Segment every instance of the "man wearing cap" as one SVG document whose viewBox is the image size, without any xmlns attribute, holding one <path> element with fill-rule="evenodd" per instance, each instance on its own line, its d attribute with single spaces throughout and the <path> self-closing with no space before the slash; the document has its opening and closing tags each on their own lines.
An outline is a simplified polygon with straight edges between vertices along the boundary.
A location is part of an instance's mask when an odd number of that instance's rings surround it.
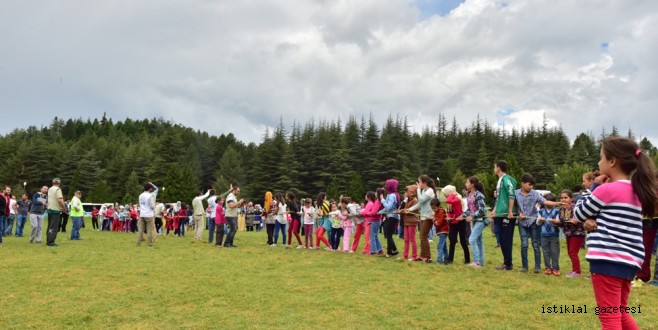
<svg viewBox="0 0 658 330">
<path fill-rule="evenodd" d="M 155 210 L 156 205 L 155 201 L 159 188 L 150 182 L 145 185 L 143 193 L 139 195 L 139 206 L 140 218 L 138 222 L 138 236 L 136 244 L 139 247 L 144 236 L 144 228 L 146 228 L 147 233 L 147 237 L 146 239 L 149 246 L 153 245 L 155 227 L 154 224 Z"/>
<path fill-rule="evenodd" d="M 80 240 L 80 229 L 82 225 L 84 214 L 84 212 L 80 198 L 81 198 L 81 193 L 78 189 L 74 195 L 71 202 L 70 215 L 73 223 L 72 227 L 70 240 Z"/>
<path fill-rule="evenodd" d="M 48 190 L 47 206 L 48 220 L 47 246 L 52 247 L 58 246 L 55 242 L 60 226 L 60 222 L 62 211 L 67 209 L 64 203 L 63 196 L 60 186 L 61 182 L 60 178 L 57 177 L 52 180 L 52 186 Z"/>
</svg>

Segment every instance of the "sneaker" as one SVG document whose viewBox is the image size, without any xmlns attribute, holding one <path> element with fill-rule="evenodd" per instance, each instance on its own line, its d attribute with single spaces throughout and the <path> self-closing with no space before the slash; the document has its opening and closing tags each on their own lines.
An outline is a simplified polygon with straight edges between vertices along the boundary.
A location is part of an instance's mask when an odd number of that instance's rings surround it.
<svg viewBox="0 0 658 330">
<path fill-rule="evenodd" d="M 297 249 L 301 249 L 305 247 L 303 245 L 299 245 L 298 244 Z"/>
<path fill-rule="evenodd" d="M 534 271 L 535 275 L 536 274 L 540 273 L 540 268 L 535 268 Z"/>
<path fill-rule="evenodd" d="M 632 281 L 631 287 L 636 288 L 640 288 L 642 287 L 644 283 L 643 281 L 639 279 L 636 279 Z"/>
<path fill-rule="evenodd" d="M 413 258 L 410 258 L 406 260 L 412 262 L 415 261 L 417 260 Z"/>
<path fill-rule="evenodd" d="M 481 267 L 483 266 L 478 263 L 474 263 L 473 262 L 472 267 L 477 269 L 479 268 L 483 268 Z"/>
<path fill-rule="evenodd" d="M 51 244 L 47 244 L 47 246 L 52 247 L 56 247 L 59 245 L 55 243 L 49 243 Z"/>
<path fill-rule="evenodd" d="M 521 269 L 521 272 L 526 273 L 528 272 L 528 268 L 526 267 L 525 267 Z"/>
<path fill-rule="evenodd" d="M 650 285 L 654 287 L 658 287 L 658 280 L 654 280 L 656 279 L 653 280 L 647 283 Z"/>
<path fill-rule="evenodd" d="M 278 245 L 274 244 L 272 244 L 268 246 L 272 247 L 276 247 Z"/>
<path fill-rule="evenodd" d="M 500 265 L 502 266 L 498 266 L 494 269 L 501 271 L 509 271 L 513 270 L 513 267 L 509 267 L 505 265 Z"/>
<path fill-rule="evenodd" d="M 567 278 L 573 278 L 580 277 L 581 275 L 581 274 L 574 272 L 572 272 L 566 275 Z"/>
<path fill-rule="evenodd" d="M 545 271 L 545 275 L 550 275 L 552 274 L 552 270 L 547 268 Z"/>
<path fill-rule="evenodd" d="M 561 274 L 559 270 L 553 270 L 553 275 L 557 276 L 561 276 Z"/>
<path fill-rule="evenodd" d="M 349 250 L 348 253 L 354 253 L 354 251 L 353 250 Z"/>
</svg>

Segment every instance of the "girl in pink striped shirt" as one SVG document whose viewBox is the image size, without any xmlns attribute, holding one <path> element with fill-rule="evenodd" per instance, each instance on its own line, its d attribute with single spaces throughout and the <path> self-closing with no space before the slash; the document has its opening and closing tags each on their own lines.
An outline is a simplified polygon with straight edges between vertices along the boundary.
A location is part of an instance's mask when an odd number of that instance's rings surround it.
<svg viewBox="0 0 658 330">
<path fill-rule="evenodd" d="M 638 329 L 637 325 L 626 309 L 630 293 L 631 282 L 642 265 L 644 257 L 644 249 L 642 233 L 642 215 L 653 218 L 657 202 L 655 179 L 655 168 L 650 158 L 640 150 L 636 142 L 628 138 L 610 137 L 603 141 L 598 165 L 602 175 L 596 180 L 604 184 L 581 198 L 574 210 L 574 217 L 584 224 L 584 229 L 590 232 L 587 242 L 588 249 L 586 257 L 590 264 L 591 277 L 597 306 L 613 313 L 600 313 L 599 318 L 603 329 Z"/>
</svg>

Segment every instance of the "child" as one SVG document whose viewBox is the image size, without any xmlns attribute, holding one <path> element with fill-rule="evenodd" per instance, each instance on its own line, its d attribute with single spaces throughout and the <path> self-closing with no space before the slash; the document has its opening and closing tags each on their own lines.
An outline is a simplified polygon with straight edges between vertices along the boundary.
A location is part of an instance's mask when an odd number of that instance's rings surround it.
<svg viewBox="0 0 658 330">
<path fill-rule="evenodd" d="M 631 282 L 643 263 L 644 249 L 642 238 L 642 215 L 650 219 L 655 215 L 657 200 L 655 177 L 655 168 L 651 159 L 639 149 L 638 143 L 630 139 L 619 137 L 609 137 L 603 141 L 598 165 L 602 175 L 602 184 L 589 195 L 583 197 L 574 210 L 575 217 L 590 233 L 587 243 L 588 249 L 586 258 L 590 263 L 591 278 L 597 306 L 608 309 L 619 307 L 611 313 L 599 313 L 602 328 L 618 328 L 639 329 L 630 313 L 625 313 L 630 293 Z"/>
<path fill-rule="evenodd" d="M 420 221 L 418 213 L 408 212 L 403 211 L 412 207 L 418 203 L 416 196 L 417 189 L 417 185 L 410 185 L 406 187 L 406 195 L 403 202 L 404 206 L 401 206 L 401 219 L 403 227 L 404 243 L 403 257 L 405 260 L 414 261 L 418 259 L 417 243 L 416 238 L 416 229 Z M 409 259 L 409 250 L 411 247 L 412 257 Z"/>
<path fill-rule="evenodd" d="M 331 211 L 329 214 L 329 219 L 331 223 L 332 228 L 330 233 L 330 237 L 331 251 L 337 251 L 339 246 L 341 236 L 343 235 L 343 230 L 342 226 L 341 221 L 339 217 L 342 213 L 338 208 L 336 202 L 331 202 Z"/>
<path fill-rule="evenodd" d="M 227 222 L 225 216 L 223 205 L 225 201 L 225 197 L 219 196 L 215 209 L 215 218 L 214 220 L 215 224 L 216 240 L 215 238 L 217 248 L 221 248 L 223 246 L 224 230 L 224 226 Z M 209 233 L 209 235 L 213 235 L 213 233 Z"/>
<path fill-rule="evenodd" d="M 347 253 L 351 251 L 350 246 L 350 237 L 354 223 L 350 216 L 350 212 L 348 208 L 352 200 L 348 197 L 342 197 L 341 200 L 341 213 L 339 216 L 344 233 L 343 234 L 343 252 Z"/>
<path fill-rule="evenodd" d="M 478 268 L 484 266 L 484 248 L 482 236 L 482 232 L 487 224 L 486 219 L 486 213 L 487 209 L 486 204 L 483 185 L 477 177 L 471 176 L 466 180 L 465 184 L 467 192 L 466 203 L 466 207 L 462 216 L 466 221 L 472 225 L 472 230 L 469 236 L 469 242 L 473 249 L 473 256 L 474 262 L 469 265 Z"/>
<path fill-rule="evenodd" d="M 170 235 L 170 232 L 174 230 L 174 222 L 173 211 L 173 207 L 169 207 L 166 211 L 164 215 L 166 223 L 165 222 L 166 232 L 166 236 Z"/>
<path fill-rule="evenodd" d="M 536 222 L 539 227 L 540 225 L 540 241 L 545 263 L 545 275 L 551 275 L 560 276 L 560 271 L 559 260 L 560 252 L 559 229 L 555 226 L 559 226 L 560 222 L 559 217 L 560 209 L 556 208 L 551 204 L 546 203 L 544 207 L 539 212 Z M 546 201 L 556 202 L 556 197 L 550 193 L 545 196 Z"/>
<path fill-rule="evenodd" d="M 314 213 L 314 209 L 312 205 L 312 199 L 308 198 L 304 200 L 304 205 L 302 209 L 303 213 L 305 243 L 304 247 L 307 249 L 314 249 L 313 244 L 313 232 L 314 220 L 312 214 Z"/>
<path fill-rule="evenodd" d="M 433 180 L 427 175 L 421 175 L 416 183 L 417 189 L 416 195 L 418 199 L 418 203 L 410 207 L 406 206 L 406 211 L 411 212 L 418 210 L 420 210 L 420 241 L 421 245 L 420 260 L 427 263 L 432 263 L 428 235 L 433 225 L 434 213 L 431 208 L 430 203 L 431 200 L 436 197 L 436 187 Z"/>
<path fill-rule="evenodd" d="M 364 218 L 360 214 L 362 209 L 360 205 L 356 201 L 352 201 L 348 206 L 350 217 L 354 224 L 355 229 L 355 233 L 353 241 L 351 250 L 348 252 L 352 253 L 356 252 L 359 244 L 360 238 L 365 229 Z"/>
<path fill-rule="evenodd" d="M 300 237 L 299 232 L 301 221 L 300 209 L 296 201 L 294 193 L 290 192 L 286 192 L 286 197 L 288 201 L 287 206 L 287 210 L 290 224 L 288 230 L 288 239 L 287 243 L 290 247 L 293 235 L 295 237 L 298 243 L 297 248 L 299 249 L 303 248 Z"/>
<path fill-rule="evenodd" d="M 397 193 L 398 185 L 398 181 L 394 179 L 388 179 L 385 184 L 386 194 L 382 194 L 380 201 L 383 206 L 383 213 L 385 213 L 384 224 L 383 223 L 385 237 L 387 241 L 387 250 L 386 257 L 398 255 L 399 253 L 395 244 L 394 237 L 399 221 L 399 215 L 394 212 L 399 208 L 400 200 L 399 194 Z"/>
<path fill-rule="evenodd" d="M 368 202 L 363 210 L 362 210 L 360 215 L 364 217 L 365 222 L 370 225 L 370 251 L 364 254 L 369 255 L 384 254 L 383 249 L 379 240 L 378 233 L 379 228 L 381 223 L 381 215 L 378 213 L 381 208 L 381 203 L 379 199 L 375 193 L 371 191 L 366 193 L 366 199 Z M 380 188 L 382 191 L 384 190 Z"/>
<path fill-rule="evenodd" d="M 327 247 L 327 249 L 331 249 L 329 242 L 324 236 L 324 232 L 329 232 L 331 228 L 331 224 L 329 220 L 328 214 L 330 211 L 330 204 L 328 200 L 326 200 L 326 193 L 322 192 L 318 196 L 317 201 L 318 205 L 317 209 L 317 213 L 320 220 L 319 221 L 318 228 L 316 234 L 316 249 L 320 247 L 320 242 L 323 242 Z"/>
<path fill-rule="evenodd" d="M 449 225 L 446 219 L 447 217 L 446 211 L 442 208 L 438 199 L 435 198 L 430 201 L 430 205 L 435 214 L 434 219 L 434 224 L 436 228 L 436 233 L 438 238 L 437 249 L 437 263 L 444 264 L 448 264 L 452 262 L 449 258 L 447 247 L 446 240 L 450 231 Z M 453 250 L 454 253 L 454 247 Z"/>
<path fill-rule="evenodd" d="M 585 238 L 585 231 L 582 223 L 575 219 L 573 215 L 573 210 L 574 206 L 573 201 L 573 193 L 569 190 L 562 190 L 560 199 L 562 204 L 559 217 L 566 237 L 568 254 L 572 264 L 572 272 L 566 275 L 568 278 L 581 277 L 581 270 L 579 256 L 579 252 L 582 244 Z"/>
<path fill-rule="evenodd" d="M 456 191 L 456 187 L 452 185 L 447 185 L 441 191 L 444 196 L 446 196 L 446 202 L 448 206 L 447 214 L 449 221 L 449 239 L 450 245 L 447 263 L 451 263 L 454 261 L 455 249 L 458 237 L 463 250 L 465 260 L 464 264 L 470 264 L 470 253 L 467 242 L 466 233 L 467 232 L 466 227 L 469 226 L 467 222 L 463 220 L 462 216 L 463 212 L 462 198 Z"/>
<path fill-rule="evenodd" d="M 536 222 L 538 213 L 537 204 L 544 206 L 549 203 L 552 206 L 559 206 L 560 204 L 546 200 L 540 193 L 533 189 L 535 181 L 533 176 L 527 173 L 522 175 L 521 180 L 522 189 L 517 189 L 515 193 L 516 203 L 519 212 L 518 227 L 521 240 L 522 272 L 527 272 L 529 264 L 528 259 L 528 252 L 529 240 L 531 238 L 535 264 L 534 273 L 540 273 L 541 258 L 540 245 L 540 229 Z"/>
<path fill-rule="evenodd" d="M 178 233 L 178 237 L 184 237 L 185 233 L 185 226 L 188 218 L 187 211 L 187 204 L 185 203 L 181 203 L 181 208 L 177 211 L 176 216 L 177 221 L 178 219 L 178 227 L 177 231 Z"/>
</svg>

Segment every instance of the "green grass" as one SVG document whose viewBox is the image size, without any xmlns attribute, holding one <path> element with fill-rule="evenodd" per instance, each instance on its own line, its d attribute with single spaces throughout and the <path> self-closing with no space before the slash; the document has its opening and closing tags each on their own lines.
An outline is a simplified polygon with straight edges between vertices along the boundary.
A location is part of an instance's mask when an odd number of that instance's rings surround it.
<svg viewBox="0 0 658 330">
<path fill-rule="evenodd" d="M 572 279 L 528 273 L 495 271 L 494 267 L 503 261 L 489 230 L 485 231 L 486 266 L 482 269 L 473 269 L 462 264 L 442 266 L 318 250 L 312 251 L 266 246 L 266 232 L 239 232 L 236 237 L 237 249 L 219 249 L 206 243 L 191 243 L 193 238 L 160 237 L 154 248 L 135 246 L 136 234 L 92 232 L 89 224 L 81 232 L 83 241 L 69 241 L 67 234 L 59 233 L 57 249 L 28 243 L 28 238 L 6 237 L 1 248 L 0 327 L 4 329 L 27 328 L 108 328 L 131 329 L 207 328 L 330 329 L 435 329 L 439 328 L 496 329 L 514 328 L 537 329 L 553 328 L 566 329 L 598 328 L 599 322 L 593 311 L 595 304 L 590 282 L 584 278 Z M 658 288 L 646 287 L 632 290 L 629 306 L 642 305 L 642 313 L 633 315 L 641 329 L 656 329 L 655 315 L 658 310 Z M 588 305 L 588 314 L 542 314 L 542 305 Z M 561 265 L 564 274 L 571 268 L 563 242 Z M 520 263 L 518 234 L 515 238 L 514 260 L 518 268 Z M 455 261 L 463 260 L 459 244 Z M 404 242 L 395 239 L 401 251 Z M 582 251 L 583 266 L 588 269 Z"/>
</svg>

